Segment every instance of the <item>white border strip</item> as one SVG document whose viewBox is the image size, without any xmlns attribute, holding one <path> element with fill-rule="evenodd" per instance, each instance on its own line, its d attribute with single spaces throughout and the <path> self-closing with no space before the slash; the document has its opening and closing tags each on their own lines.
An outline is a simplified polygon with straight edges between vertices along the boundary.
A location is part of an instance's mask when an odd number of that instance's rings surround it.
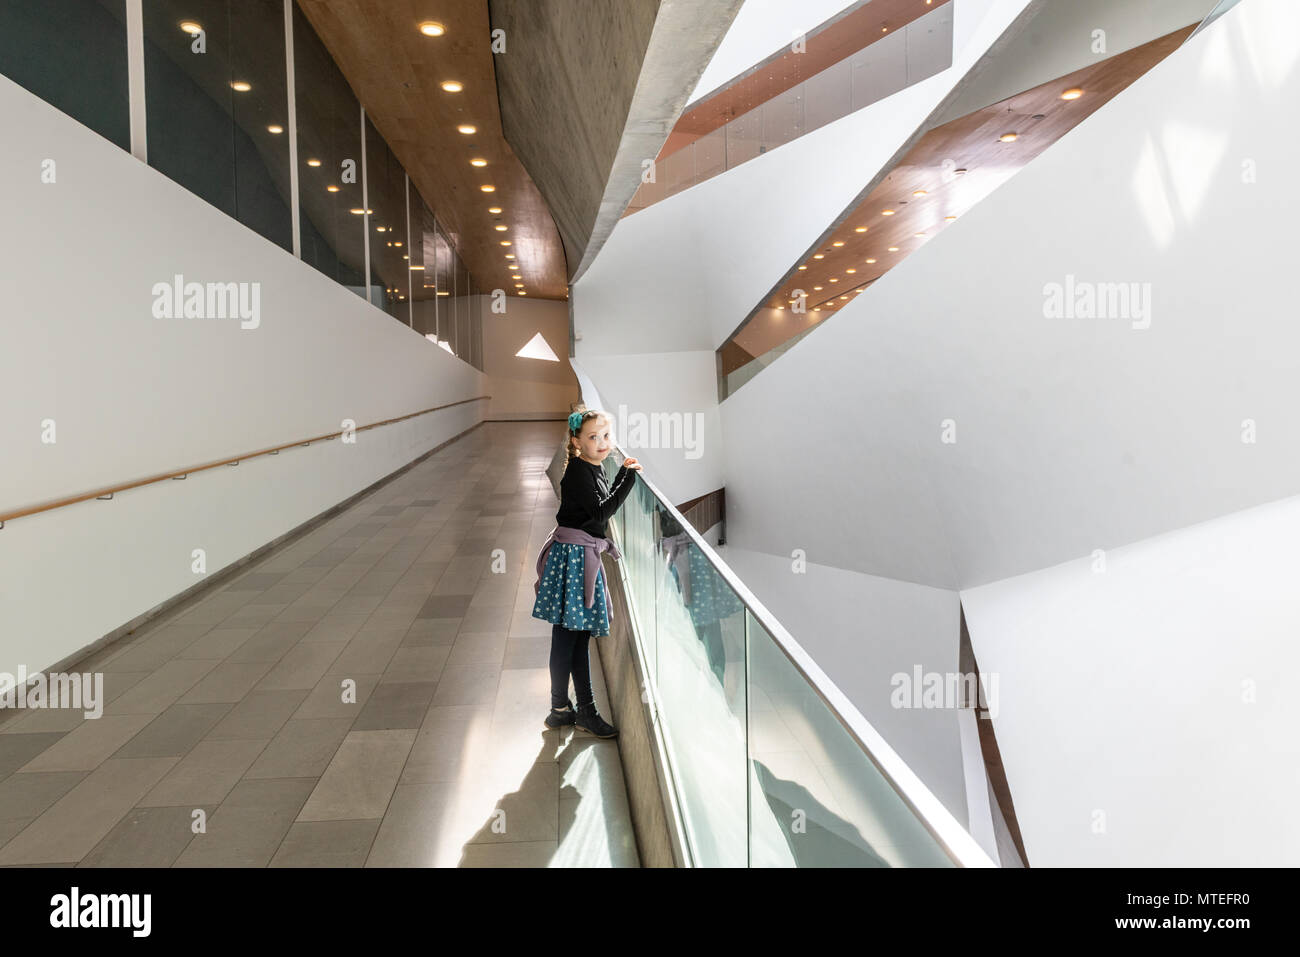
<svg viewBox="0 0 1300 957">
<path fill-rule="evenodd" d="M 145 86 L 144 61 L 143 18 L 142 0 L 126 0 L 126 14 L 130 143 L 130 152 L 134 157 L 147 164 L 146 90 Z"/>
</svg>

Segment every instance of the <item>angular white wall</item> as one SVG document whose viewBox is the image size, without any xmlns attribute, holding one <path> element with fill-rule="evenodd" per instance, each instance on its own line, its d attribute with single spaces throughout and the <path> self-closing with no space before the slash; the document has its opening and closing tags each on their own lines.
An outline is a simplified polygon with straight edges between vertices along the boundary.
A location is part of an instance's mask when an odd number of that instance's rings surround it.
<svg viewBox="0 0 1300 957">
<path fill-rule="evenodd" d="M 0 439 L 7 467 L 0 469 L 0 506 L 6 511 L 341 429 L 345 418 L 362 425 L 485 394 L 486 377 L 8 80 L 0 76 L 0 110 L 7 136 L 0 167 L 8 198 L 0 244 L 0 300 L 4 305 L 4 348 L 0 352 Z M 191 571 L 193 549 L 206 549 L 209 575 L 482 420 L 485 403 L 475 402 L 358 434 L 356 444 L 322 443 L 89 502 L 9 522 L 0 533 L 0 671 L 38 670 L 66 657 L 202 579 Z M 179 274 L 192 281 L 260 283 L 260 326 L 243 330 L 237 320 L 154 318 L 152 286 Z M 57 443 L 41 442 L 46 419 L 55 420 Z M 56 162 L 56 182 L 42 183 L 43 162 Z"/>
<path fill-rule="evenodd" d="M 980 669 L 1000 675 L 1000 714 L 994 723 L 1031 864 L 1296 864 L 1300 839 L 1282 802 L 1295 791 L 1297 709 L 1276 679 L 1295 670 L 1294 496 L 1300 489 L 1300 441 L 1293 412 L 1300 398 L 1300 334 L 1294 321 L 1289 214 L 1300 209 L 1300 188 L 1288 171 L 1300 147 L 1300 128 L 1284 121 L 1300 92 L 1300 8 L 1283 0 L 1242 2 L 1126 90 L 721 404 L 731 544 L 780 556 L 797 546 L 840 568 L 961 591 Z M 1143 306 L 1117 318 L 1053 317 L 1052 285 L 1135 284 Z M 806 456 L 770 456 L 763 471 L 742 467 L 788 435 L 808 450 Z M 1254 681 L 1255 704 L 1242 700 L 1245 681 Z M 1107 571 L 1091 571 L 1099 549 Z"/>
</svg>

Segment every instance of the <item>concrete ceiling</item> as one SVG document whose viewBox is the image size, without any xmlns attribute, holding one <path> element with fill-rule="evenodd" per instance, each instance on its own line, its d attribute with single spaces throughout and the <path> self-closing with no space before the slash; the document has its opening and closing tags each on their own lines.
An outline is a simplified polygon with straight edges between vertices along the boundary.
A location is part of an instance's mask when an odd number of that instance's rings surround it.
<svg viewBox="0 0 1300 957">
<path fill-rule="evenodd" d="M 655 158 L 743 0 L 617 0 L 490 0 L 491 26 L 504 31 L 508 52 L 495 58 L 504 135 L 547 200 L 563 240 L 570 280 L 580 276 L 608 236 L 640 183 L 643 160 Z"/>
</svg>

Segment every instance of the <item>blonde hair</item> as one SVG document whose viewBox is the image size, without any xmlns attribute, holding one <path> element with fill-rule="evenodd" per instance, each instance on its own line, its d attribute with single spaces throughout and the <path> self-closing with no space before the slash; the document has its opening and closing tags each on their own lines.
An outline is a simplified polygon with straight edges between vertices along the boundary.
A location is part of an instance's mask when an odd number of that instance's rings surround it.
<svg viewBox="0 0 1300 957">
<path fill-rule="evenodd" d="M 576 429 L 567 428 L 566 421 L 566 451 L 565 468 L 576 457 L 580 454 L 574 444 L 573 439 L 579 436 L 584 425 L 594 419 L 601 418 L 610 421 L 610 416 L 602 410 L 590 410 L 580 405 L 574 408 L 573 414 L 581 413 L 581 419 Z"/>
</svg>

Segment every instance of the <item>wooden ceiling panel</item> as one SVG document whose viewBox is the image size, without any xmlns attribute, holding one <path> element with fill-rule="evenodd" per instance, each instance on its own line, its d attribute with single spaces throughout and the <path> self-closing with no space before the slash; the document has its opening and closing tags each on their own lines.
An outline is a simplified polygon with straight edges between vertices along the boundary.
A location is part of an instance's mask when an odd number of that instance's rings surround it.
<svg viewBox="0 0 1300 957">
<path fill-rule="evenodd" d="M 545 201 L 504 138 L 499 108 L 487 0 L 297 0 L 353 88 L 371 120 L 408 173 L 414 186 L 451 234 L 462 257 L 480 287 L 515 292 L 515 262 L 529 296 L 562 300 L 567 294 L 566 263 L 560 237 Z M 445 27 L 444 35 L 430 38 L 418 30 L 424 21 L 436 21 Z M 461 92 L 445 92 L 440 84 L 451 79 L 464 85 Z M 477 129 L 471 136 L 456 131 L 461 123 Z M 488 165 L 477 169 L 469 161 L 478 157 Z M 480 190 L 484 184 L 496 187 L 491 194 Z M 514 244 L 509 248 L 499 245 L 503 237 Z M 491 207 L 501 207 L 501 215 L 488 213 Z"/>
<path fill-rule="evenodd" d="M 746 355 L 759 356 L 825 319 L 984 198 L 1016 172 L 1180 46 L 1196 26 L 1192 25 L 1066 76 L 1048 82 L 928 131 L 883 179 L 836 224 L 804 261 L 792 269 L 775 291 L 731 338 L 739 348 L 722 351 L 722 371 L 725 376 L 746 362 Z M 806 314 L 795 313 L 790 306 L 798 289 L 806 294 Z M 1079 98 L 1064 100 L 1060 94 L 1075 87 L 1083 91 Z M 1016 133 L 1014 141 L 1001 141 L 1003 134 Z"/>
</svg>

